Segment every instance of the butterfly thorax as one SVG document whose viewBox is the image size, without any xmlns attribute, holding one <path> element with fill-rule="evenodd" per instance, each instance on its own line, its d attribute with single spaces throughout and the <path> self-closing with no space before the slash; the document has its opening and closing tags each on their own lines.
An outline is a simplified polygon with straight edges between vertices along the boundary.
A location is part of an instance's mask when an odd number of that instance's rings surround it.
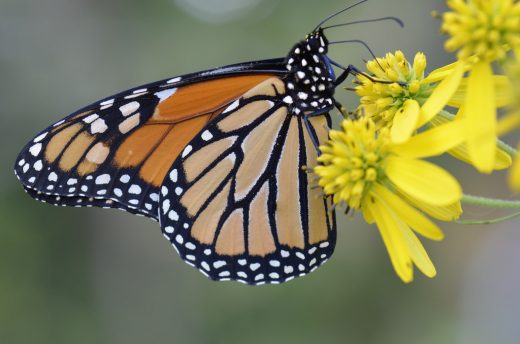
<svg viewBox="0 0 520 344">
<path fill-rule="evenodd" d="M 326 55 L 328 48 L 328 41 L 321 31 L 307 35 L 306 39 L 296 44 L 286 58 L 286 67 L 289 72 L 285 80 L 287 96 L 284 98 L 284 102 L 290 105 L 291 112 L 296 115 L 307 113 L 314 113 L 328 109 L 333 106 L 334 82 L 334 76 Z"/>
</svg>

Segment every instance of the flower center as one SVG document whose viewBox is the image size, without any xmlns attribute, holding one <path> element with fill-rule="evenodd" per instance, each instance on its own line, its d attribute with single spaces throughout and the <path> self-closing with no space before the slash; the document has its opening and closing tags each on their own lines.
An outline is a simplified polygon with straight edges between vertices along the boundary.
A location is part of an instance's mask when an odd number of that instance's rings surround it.
<svg viewBox="0 0 520 344">
<path fill-rule="evenodd" d="M 450 36 L 445 45 L 446 50 L 451 51 L 459 50 L 458 57 L 462 59 L 475 55 L 487 61 L 500 60 L 504 58 L 509 50 L 520 45 L 520 3 L 509 0 L 452 0 L 447 3 L 454 11 L 445 13 L 443 17 L 442 31 Z"/>
<path fill-rule="evenodd" d="M 363 118 L 355 121 L 349 120 L 343 120 L 341 131 L 330 130 L 330 139 L 326 145 L 319 147 L 322 153 L 318 159 L 319 165 L 313 169 L 319 177 L 319 183 L 327 195 L 334 195 L 334 204 L 343 202 L 347 203 L 350 208 L 359 209 L 367 192 L 374 183 L 385 179 L 384 166 L 385 157 L 388 155 L 390 140 L 388 129 L 383 129 L 376 136 L 376 127 L 373 121 L 367 118 Z"/>
<path fill-rule="evenodd" d="M 358 85 L 355 89 L 356 94 L 361 97 L 361 105 L 359 109 L 364 115 L 373 119 L 376 124 L 377 128 L 386 127 L 391 127 L 395 115 L 398 110 L 402 108 L 404 103 L 408 100 L 415 100 L 421 105 L 427 100 L 433 89 L 429 84 L 423 82 L 425 76 L 424 72 L 427 64 L 425 55 L 422 53 L 416 53 L 413 65 L 410 64 L 401 51 L 396 51 L 395 54 L 388 53 L 384 58 L 380 58 L 367 62 L 367 69 L 377 80 L 395 82 L 390 84 L 374 82 L 359 74 L 356 82 Z M 405 82 L 407 85 L 400 85 Z"/>
</svg>

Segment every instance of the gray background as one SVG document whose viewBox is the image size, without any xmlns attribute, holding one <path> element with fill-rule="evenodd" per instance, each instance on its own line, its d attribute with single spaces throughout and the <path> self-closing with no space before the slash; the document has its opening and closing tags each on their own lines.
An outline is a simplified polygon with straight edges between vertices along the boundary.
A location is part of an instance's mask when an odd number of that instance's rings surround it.
<svg viewBox="0 0 520 344">
<path fill-rule="evenodd" d="M 0 0 L 0 343 L 264 343 L 270 341 L 290 343 L 340 342 L 365 343 L 516 343 L 520 334 L 520 302 L 517 294 L 520 289 L 520 221 L 485 227 L 442 225 L 447 235 L 442 243 L 424 242 L 440 274 L 433 281 L 418 274 L 415 283 L 405 286 L 394 273 L 376 227 L 364 224 L 360 216 L 339 217 L 337 250 L 330 262 L 309 276 L 278 286 L 250 287 L 238 284 L 211 282 L 181 261 L 162 236 L 156 223 L 114 210 L 54 208 L 26 197 L 11 171 L 18 151 L 39 130 L 71 112 L 104 96 L 147 82 L 194 71 L 242 61 L 282 56 L 324 16 L 346 5 L 347 1 L 209 0 L 112 1 L 92 0 Z M 374 0 L 338 18 L 338 22 L 389 15 L 399 15 L 407 24 L 403 31 L 390 23 L 367 24 L 330 31 L 331 39 L 365 39 L 379 55 L 401 48 L 411 60 L 417 50 L 427 53 L 430 70 L 450 62 L 452 57 L 443 51 L 438 21 L 429 16 L 432 9 L 443 10 L 443 1 Z M 498 197 L 512 198 L 506 186 L 504 172 L 482 177 L 468 167 L 447 157 L 435 160 L 458 176 L 467 192 Z M 330 54 L 341 63 L 361 66 L 370 55 L 358 45 L 335 46 Z M 466 217 L 497 217 L 502 212 L 469 208 Z M 355 99 L 338 88 L 338 97 L 352 109 Z"/>
</svg>

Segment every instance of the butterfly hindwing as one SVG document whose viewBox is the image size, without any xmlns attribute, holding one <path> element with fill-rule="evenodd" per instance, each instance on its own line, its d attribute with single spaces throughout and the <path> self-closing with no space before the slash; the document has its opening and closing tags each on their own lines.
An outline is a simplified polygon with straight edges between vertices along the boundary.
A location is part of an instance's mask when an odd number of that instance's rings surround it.
<svg viewBox="0 0 520 344">
<path fill-rule="evenodd" d="M 328 200 L 323 197 L 304 167 L 315 162 L 316 152 L 304 123 L 303 117 L 289 114 L 287 104 L 281 101 L 286 86 L 278 77 L 266 80 L 226 108 L 219 117 L 209 124 L 202 133 L 193 139 L 174 163 L 162 185 L 159 214 L 163 234 L 168 238 L 184 260 L 212 279 L 221 280 L 234 279 L 250 284 L 279 283 L 312 271 L 328 259 L 335 248 L 335 224 Z M 311 118 L 311 128 L 320 141 L 327 140 L 328 115 Z"/>
</svg>

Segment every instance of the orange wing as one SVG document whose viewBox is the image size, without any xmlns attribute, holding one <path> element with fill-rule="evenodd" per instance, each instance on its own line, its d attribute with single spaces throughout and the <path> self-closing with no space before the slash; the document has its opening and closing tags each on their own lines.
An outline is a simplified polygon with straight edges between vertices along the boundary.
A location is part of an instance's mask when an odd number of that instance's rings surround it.
<svg viewBox="0 0 520 344">
<path fill-rule="evenodd" d="M 172 166 L 168 176 L 163 182 L 160 203 L 160 222 L 164 234 L 187 263 L 196 267 L 204 274 L 215 280 L 237 280 L 249 284 L 280 283 L 311 272 L 328 259 L 333 252 L 336 238 L 335 223 L 329 200 L 325 200 L 316 184 L 302 167 L 315 162 L 317 153 L 302 117 L 291 114 L 287 105 L 281 100 L 285 91 L 285 84 L 279 78 L 271 78 L 261 83 L 234 102 L 207 126 L 202 135 L 195 137 Z M 309 119 L 311 131 L 321 143 L 328 138 L 328 114 Z"/>
<path fill-rule="evenodd" d="M 157 208 L 160 186 L 166 174 L 185 146 L 214 118 L 230 104 L 256 85 L 273 76 L 266 73 L 244 75 L 240 74 L 225 76 L 210 80 L 202 79 L 198 82 L 186 83 L 181 77 L 132 90 L 94 104 L 71 115 L 42 132 L 26 146 L 17 159 L 15 172 L 29 194 L 40 200 L 58 205 L 114 207 L 157 219 Z"/>
</svg>

